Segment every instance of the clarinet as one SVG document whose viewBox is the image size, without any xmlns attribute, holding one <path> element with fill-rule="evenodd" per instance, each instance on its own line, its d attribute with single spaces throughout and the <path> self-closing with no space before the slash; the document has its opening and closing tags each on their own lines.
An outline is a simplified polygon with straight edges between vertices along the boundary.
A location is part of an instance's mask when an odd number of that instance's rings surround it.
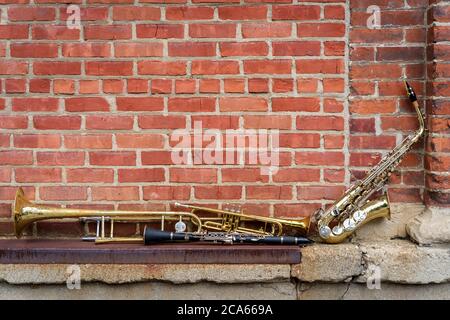
<svg viewBox="0 0 450 320">
<path fill-rule="evenodd" d="M 144 229 L 144 243 L 147 245 L 158 243 L 177 242 L 206 242 L 217 243 L 232 244 L 236 243 L 253 244 L 289 245 L 305 245 L 313 242 L 309 239 L 301 237 L 287 236 L 261 236 L 235 233 L 213 232 L 198 233 L 186 232 L 170 232 L 147 228 Z"/>
</svg>

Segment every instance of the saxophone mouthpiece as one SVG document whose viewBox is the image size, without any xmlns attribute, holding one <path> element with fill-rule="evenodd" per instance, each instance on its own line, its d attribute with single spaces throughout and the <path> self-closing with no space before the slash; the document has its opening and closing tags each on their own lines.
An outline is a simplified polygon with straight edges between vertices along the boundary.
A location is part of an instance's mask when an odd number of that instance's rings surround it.
<svg viewBox="0 0 450 320">
<path fill-rule="evenodd" d="M 409 98 L 411 102 L 413 102 L 417 101 L 417 98 L 415 93 L 413 89 L 409 84 L 407 81 L 404 81 L 407 93 Z"/>
</svg>

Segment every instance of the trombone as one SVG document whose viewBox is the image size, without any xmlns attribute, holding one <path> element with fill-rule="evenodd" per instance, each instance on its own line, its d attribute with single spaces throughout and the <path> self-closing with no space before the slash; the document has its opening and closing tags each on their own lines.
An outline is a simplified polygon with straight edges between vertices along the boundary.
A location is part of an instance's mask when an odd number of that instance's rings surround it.
<svg viewBox="0 0 450 320">
<path fill-rule="evenodd" d="M 182 211 L 137 211 L 84 209 L 51 207 L 33 203 L 26 198 L 23 189 L 19 188 L 16 193 L 13 211 L 15 234 L 17 238 L 21 237 L 24 229 L 33 222 L 51 219 L 77 218 L 82 222 L 96 222 L 96 235 L 82 237 L 87 241 L 93 241 L 97 244 L 104 243 L 144 243 L 144 234 L 130 237 L 118 237 L 114 235 L 114 222 L 135 223 L 160 223 L 161 231 L 165 231 L 167 222 L 174 223 L 175 232 L 185 232 L 188 228 L 191 234 L 203 234 L 210 231 L 217 231 L 236 234 L 259 236 L 277 236 L 286 235 L 286 228 L 295 228 L 295 234 L 305 235 L 309 227 L 310 217 L 299 220 L 288 220 L 245 214 L 235 211 L 222 210 L 176 203 L 175 206 L 190 209 L 190 212 Z M 206 214 L 210 216 L 201 216 Z"/>
</svg>

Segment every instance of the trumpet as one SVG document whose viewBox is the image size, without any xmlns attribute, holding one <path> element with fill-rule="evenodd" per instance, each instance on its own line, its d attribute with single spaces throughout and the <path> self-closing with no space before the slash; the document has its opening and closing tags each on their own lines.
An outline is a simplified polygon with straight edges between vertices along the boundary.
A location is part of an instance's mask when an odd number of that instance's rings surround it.
<svg viewBox="0 0 450 320">
<path fill-rule="evenodd" d="M 186 209 L 190 209 L 192 214 L 196 214 L 200 215 L 205 214 L 209 214 L 216 217 L 209 217 L 201 218 L 203 228 L 210 231 L 215 231 L 231 233 L 241 233 L 253 235 L 259 235 L 266 236 L 271 235 L 276 236 L 280 236 L 287 233 L 285 229 L 291 229 L 292 233 L 295 234 L 305 235 L 309 229 L 310 217 L 304 217 L 298 220 L 291 220 L 253 215 L 245 214 L 236 210 L 230 210 L 216 209 L 177 203 L 174 206 Z M 246 227 L 247 223 L 250 227 Z"/>
</svg>

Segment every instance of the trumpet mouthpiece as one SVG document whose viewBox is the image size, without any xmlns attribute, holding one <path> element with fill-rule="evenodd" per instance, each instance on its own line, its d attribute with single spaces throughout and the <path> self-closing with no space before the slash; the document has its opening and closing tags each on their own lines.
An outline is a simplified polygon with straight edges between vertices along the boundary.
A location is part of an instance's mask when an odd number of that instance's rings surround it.
<svg viewBox="0 0 450 320">
<path fill-rule="evenodd" d="M 404 81 L 407 93 L 408 96 L 411 102 L 413 102 L 417 101 L 417 98 L 415 93 L 413 89 L 409 84 L 407 81 Z"/>
</svg>

